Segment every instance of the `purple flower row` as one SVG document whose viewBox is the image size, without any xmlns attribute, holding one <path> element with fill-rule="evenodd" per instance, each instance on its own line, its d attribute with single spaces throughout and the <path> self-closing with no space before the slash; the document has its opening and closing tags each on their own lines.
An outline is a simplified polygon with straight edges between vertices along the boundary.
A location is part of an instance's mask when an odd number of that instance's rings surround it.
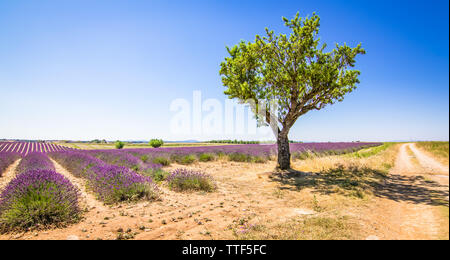
<svg viewBox="0 0 450 260">
<path fill-rule="evenodd" d="M 154 149 L 150 148 L 146 149 L 123 149 L 120 153 L 127 152 L 137 156 L 141 156 L 145 155 L 151 158 L 159 157 L 172 158 L 178 156 L 180 157 L 188 155 L 199 155 L 208 153 L 211 154 L 243 154 L 256 157 L 267 157 L 277 154 L 277 144 L 249 144 L 245 145 L 230 145 L 212 146 L 190 147 L 171 147 Z M 352 151 L 364 148 L 381 145 L 381 143 L 344 142 L 338 143 L 300 143 L 290 144 L 291 154 L 307 152 L 310 151 L 320 153 L 330 151 Z M 97 153 L 103 153 L 107 150 L 98 150 Z"/>
<path fill-rule="evenodd" d="M 99 199 L 107 203 L 114 203 L 129 200 L 146 199 L 151 200 L 159 197 L 159 190 L 150 177 L 145 177 L 126 167 L 113 165 L 108 164 L 101 160 L 92 156 L 88 152 L 72 151 L 52 153 L 50 156 L 57 161 L 73 174 L 76 176 L 86 179 L 91 190 L 95 192 Z"/>
<path fill-rule="evenodd" d="M 118 150 L 105 150 L 103 151 L 84 151 L 84 152 L 97 158 L 109 164 L 125 167 L 129 168 L 135 171 L 140 171 L 159 170 L 163 165 L 150 163 L 145 163 L 140 159 L 136 157 L 129 153 Z"/>
<path fill-rule="evenodd" d="M 72 218 L 78 214 L 80 210 L 78 205 L 79 191 L 68 179 L 54 171 L 48 170 L 31 170 L 17 175 L 7 186 L 0 196 L 0 216 L 1 222 L 13 222 L 22 219 L 28 219 L 28 221 L 23 223 L 15 223 L 20 226 L 28 227 L 34 224 L 38 221 L 43 221 L 47 222 L 38 224 L 54 224 L 58 218 Z M 21 215 L 28 213 L 28 217 L 21 218 Z M 11 214 L 16 215 L 17 219 L 13 220 Z M 62 214 L 56 214 L 58 210 Z"/>
<path fill-rule="evenodd" d="M 77 188 L 66 178 L 62 175 L 56 172 L 53 164 L 45 154 L 41 153 L 30 153 L 22 159 L 17 168 L 17 175 L 6 187 L 0 195 L 0 231 L 8 231 L 14 229 L 25 229 L 38 226 L 44 226 L 75 221 L 79 215 L 80 211 L 78 204 L 79 192 Z"/>
<path fill-rule="evenodd" d="M 37 152 L 44 152 L 42 153 L 61 151 L 67 150 L 71 150 L 72 148 L 67 147 L 50 143 L 34 142 L 0 142 L 0 152 L 14 152 L 19 153 L 22 155 L 27 155 L 28 153 Z"/>
<path fill-rule="evenodd" d="M 18 173 L 22 173 L 27 171 L 36 170 L 46 170 L 55 171 L 55 168 L 53 164 L 47 155 L 43 153 L 37 152 L 32 152 L 34 153 L 30 153 L 24 157 L 23 158 L 16 169 L 17 174 Z"/>
</svg>

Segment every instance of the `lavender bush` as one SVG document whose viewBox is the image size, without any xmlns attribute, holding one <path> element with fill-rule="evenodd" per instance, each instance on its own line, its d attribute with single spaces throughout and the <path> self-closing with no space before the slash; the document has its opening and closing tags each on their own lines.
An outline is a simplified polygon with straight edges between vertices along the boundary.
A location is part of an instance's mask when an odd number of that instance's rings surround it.
<svg viewBox="0 0 450 260">
<path fill-rule="evenodd" d="M 132 169 L 136 171 L 143 168 L 144 167 L 144 163 L 138 158 L 128 153 L 124 153 L 120 151 L 114 150 L 107 150 L 109 151 L 98 152 L 92 151 L 94 152 L 86 152 L 93 156 L 109 164 L 126 167 Z"/>
<path fill-rule="evenodd" d="M 30 153 L 23 158 L 16 169 L 17 174 L 18 173 L 22 173 L 27 171 L 36 170 L 48 170 L 55 171 L 55 168 L 53 164 L 47 155 L 43 153 L 37 152 L 32 152 L 34 153 Z"/>
<path fill-rule="evenodd" d="M 125 167 L 121 167 L 112 165 L 98 165 L 93 167 L 89 170 L 92 174 L 90 181 L 90 188 L 98 194 L 99 198 L 107 203 L 113 203 L 121 201 L 134 201 L 140 199 L 145 199 L 150 200 L 158 198 L 159 192 L 157 186 L 153 183 L 151 178 L 140 175 L 133 171 Z"/>
<path fill-rule="evenodd" d="M 92 156 L 87 152 L 68 151 L 64 152 L 51 153 L 51 157 L 57 161 L 76 176 L 87 179 L 89 188 L 96 194 L 98 198 L 106 203 L 114 203 L 124 201 L 143 199 L 151 200 L 159 198 L 159 190 L 150 177 L 143 176 L 128 168 L 114 165 L 110 165 L 99 159 Z"/>
<path fill-rule="evenodd" d="M 78 220 L 80 215 L 80 210 L 78 205 L 79 191 L 68 179 L 52 170 L 31 170 L 19 174 L 10 182 L 0 196 L 0 231 L 5 232 L 15 230 L 22 230 L 32 228 L 43 228 L 52 225 L 61 225 L 74 222 Z"/>
<path fill-rule="evenodd" d="M 20 154 L 16 153 L 2 152 L 0 152 L 0 177 L 1 177 L 4 171 L 13 163 L 20 158 Z"/>
<path fill-rule="evenodd" d="M 215 185 L 211 176 L 204 173 L 186 169 L 175 169 L 167 178 L 167 183 L 170 189 L 177 191 L 195 190 L 212 191 L 215 189 Z"/>
</svg>

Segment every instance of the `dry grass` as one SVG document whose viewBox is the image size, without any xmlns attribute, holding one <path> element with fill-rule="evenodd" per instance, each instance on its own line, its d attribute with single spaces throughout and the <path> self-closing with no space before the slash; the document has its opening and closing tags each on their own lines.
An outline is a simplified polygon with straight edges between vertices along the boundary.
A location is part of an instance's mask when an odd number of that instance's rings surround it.
<svg viewBox="0 0 450 260">
<path fill-rule="evenodd" d="M 366 157 L 357 157 L 344 155 L 342 156 L 314 157 L 302 161 L 298 161 L 295 165 L 298 170 L 306 172 L 322 172 L 327 171 L 331 169 L 336 169 L 342 165 L 347 166 L 357 166 L 360 168 L 367 168 L 380 171 L 385 173 L 394 166 L 396 156 L 398 152 L 400 146 L 399 144 L 395 144 L 390 146 L 384 150 Z"/>
<path fill-rule="evenodd" d="M 358 225 L 352 222 L 350 217 L 346 216 L 340 217 L 328 217 L 313 216 L 308 217 L 292 219 L 284 223 L 272 226 L 258 225 L 252 225 L 240 229 L 236 231 L 236 235 L 237 239 L 250 240 L 262 239 L 267 240 L 341 240 L 358 239 L 358 236 L 355 236 Z"/>
<path fill-rule="evenodd" d="M 303 208 L 311 211 L 294 216 L 282 222 L 265 222 L 254 220 L 248 220 L 233 227 L 235 238 L 240 239 L 312 239 L 316 240 L 353 239 L 364 239 L 371 234 L 364 230 L 360 214 L 372 201 L 373 195 L 372 190 L 383 181 L 390 168 L 394 166 L 395 159 L 399 148 L 399 144 L 393 144 L 376 152 L 370 151 L 371 155 L 358 157 L 349 155 L 318 157 L 314 157 L 295 162 L 293 166 L 296 172 L 280 173 L 272 176 L 271 180 L 280 184 L 274 192 L 273 196 L 281 199 L 295 201 Z"/>
<path fill-rule="evenodd" d="M 428 154 L 432 155 L 432 156 L 445 165 L 449 165 L 449 142 L 419 142 L 415 144 L 417 145 L 417 147 Z"/>
</svg>

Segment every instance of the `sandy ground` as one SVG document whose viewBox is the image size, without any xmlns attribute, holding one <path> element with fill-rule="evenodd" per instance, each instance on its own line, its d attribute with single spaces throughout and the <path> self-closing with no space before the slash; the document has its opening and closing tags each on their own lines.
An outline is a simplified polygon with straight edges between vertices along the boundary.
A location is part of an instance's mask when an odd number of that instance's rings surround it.
<svg viewBox="0 0 450 260">
<path fill-rule="evenodd" d="M 15 176 L 15 170 L 19 163 L 20 163 L 20 159 L 16 161 L 13 164 L 8 167 L 0 178 L 0 191 L 2 191 L 6 186 Z"/>
<path fill-rule="evenodd" d="M 448 229 L 448 218 L 442 217 L 442 207 L 448 207 L 448 195 L 449 191 L 448 180 L 448 169 L 438 163 L 433 159 L 425 155 L 415 148 L 415 144 L 403 144 L 400 149 L 395 165 L 386 181 L 380 188 L 374 203 L 367 212 L 367 222 L 375 227 L 373 237 L 381 239 L 437 239 L 441 238 L 443 230 Z M 411 149 L 422 167 L 415 167 L 411 161 L 412 159 L 407 152 L 407 146 Z"/>
<path fill-rule="evenodd" d="M 216 162 L 196 164 L 186 168 L 193 168 L 205 171 L 214 176 L 218 188 L 216 192 L 208 193 L 201 192 L 187 193 L 179 193 L 173 192 L 163 187 L 162 201 L 148 202 L 142 202 L 135 204 L 123 204 L 110 207 L 101 204 L 86 190 L 84 181 L 74 177 L 62 167 L 55 162 L 57 171 L 69 178 L 74 184 L 80 188 L 82 195 L 81 203 L 87 210 L 82 221 L 77 224 L 64 228 L 45 231 L 1 235 L 0 239 L 116 239 L 120 230 L 126 231 L 130 229 L 129 234 L 134 234 L 134 239 L 234 239 L 230 227 L 243 219 L 251 218 L 269 222 L 286 218 L 297 215 L 309 214 L 310 210 L 297 205 L 295 200 L 284 199 L 273 199 L 277 184 L 267 180 L 267 170 L 275 168 L 275 163 L 256 164 L 225 162 Z M 173 165 L 168 170 L 185 166 Z"/>
<path fill-rule="evenodd" d="M 298 216 L 312 215 L 316 214 L 311 208 L 311 204 L 305 199 L 304 194 L 294 190 L 280 190 L 280 183 L 269 178 L 274 172 L 275 162 L 257 164 L 216 161 L 205 163 L 197 163 L 190 166 L 173 165 L 165 169 L 168 171 L 182 167 L 200 170 L 211 174 L 216 181 L 217 191 L 210 193 L 201 192 L 179 193 L 171 191 L 163 187 L 160 201 L 107 206 L 98 201 L 85 187 L 85 181 L 75 177 L 60 165 L 54 162 L 57 171 L 71 180 L 81 191 L 80 205 L 86 210 L 83 220 L 76 224 L 63 228 L 44 231 L 0 235 L 0 239 L 116 239 L 120 233 L 125 234 L 131 239 L 234 239 L 233 231 L 243 219 L 258 223 L 282 223 Z M 442 219 L 438 208 L 448 204 L 448 172 L 442 172 L 433 159 L 424 156 L 410 144 L 404 144 L 401 148 L 395 165 L 385 183 L 380 186 L 374 196 L 365 206 L 352 208 L 343 205 L 344 214 L 353 216 L 364 230 L 362 239 L 435 239 L 440 237 L 442 228 L 448 229 L 448 220 Z M 17 162 L 0 179 L 0 185 L 4 185 L 12 178 Z M 419 168 L 411 163 L 411 159 L 406 150 L 409 145 L 422 166 Z M 442 201 L 441 197 L 446 197 L 446 201 Z M 329 197 L 318 197 L 323 200 Z"/>
<path fill-rule="evenodd" d="M 444 178 L 446 177 L 448 180 L 449 171 L 449 167 L 441 164 L 441 163 L 429 156 L 425 153 L 420 150 L 416 147 L 416 144 L 408 144 L 409 148 L 411 149 L 418 160 L 420 164 L 425 171 L 430 174 L 434 174 Z"/>
</svg>

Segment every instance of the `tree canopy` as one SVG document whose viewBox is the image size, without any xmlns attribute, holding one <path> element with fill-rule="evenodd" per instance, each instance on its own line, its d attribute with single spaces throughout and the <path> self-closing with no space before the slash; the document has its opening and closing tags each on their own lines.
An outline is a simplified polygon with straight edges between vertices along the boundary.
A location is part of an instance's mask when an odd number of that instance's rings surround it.
<svg viewBox="0 0 450 260">
<path fill-rule="evenodd" d="M 227 47 L 229 55 L 221 65 L 220 72 L 223 84 L 227 89 L 224 93 L 230 98 L 236 98 L 244 102 L 250 101 L 255 114 L 259 122 L 264 125 L 270 125 L 276 137 L 287 138 L 289 131 L 299 117 L 312 110 L 319 110 L 330 104 L 343 100 L 344 96 L 355 89 L 360 74 L 358 70 L 352 69 L 355 65 L 355 57 L 359 54 L 366 54 L 360 43 L 354 49 L 346 45 L 337 44 L 333 50 L 326 52 L 327 44 L 321 44 L 318 36 L 320 25 L 320 17 L 314 13 L 311 17 L 301 18 L 298 12 L 292 20 L 282 17 L 285 24 L 291 31 L 291 35 L 280 34 L 278 35 L 266 28 L 266 35 L 262 37 L 257 34 L 253 42 L 242 41 L 234 47 Z M 275 103 L 277 107 L 276 113 L 271 112 L 268 106 Z"/>
</svg>

